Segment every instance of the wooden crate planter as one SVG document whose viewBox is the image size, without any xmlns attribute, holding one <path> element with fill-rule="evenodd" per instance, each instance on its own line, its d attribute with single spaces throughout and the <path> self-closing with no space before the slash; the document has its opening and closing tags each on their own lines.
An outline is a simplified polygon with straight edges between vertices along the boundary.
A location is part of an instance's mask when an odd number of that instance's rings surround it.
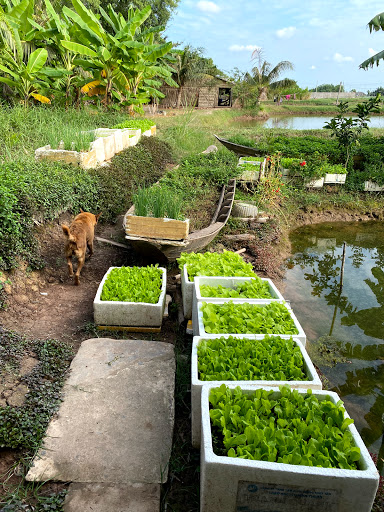
<svg viewBox="0 0 384 512">
<path fill-rule="evenodd" d="M 209 383 L 203 387 L 201 401 L 202 407 L 201 473 L 200 512 L 264 511 L 283 512 L 370 512 L 379 482 L 379 475 L 367 450 L 354 425 L 347 426 L 353 437 L 354 445 L 360 448 L 359 470 L 345 469 L 297 465 L 216 455 L 213 450 L 211 425 L 209 411 L 209 393 L 216 385 Z M 328 391 L 314 390 L 313 394 L 320 400 L 324 400 L 328 395 L 333 403 L 337 403 L 340 397 L 336 394 Z M 240 387 L 245 395 L 256 391 L 247 385 Z M 306 394 L 306 389 L 298 389 L 299 394 Z M 278 388 L 268 388 L 274 390 L 279 397 L 280 392 Z M 236 382 L 227 386 L 231 388 L 236 387 Z M 344 417 L 349 418 L 347 413 Z"/>
<path fill-rule="evenodd" d="M 125 230 L 127 235 L 154 239 L 175 240 L 183 240 L 187 238 L 189 231 L 189 219 L 183 221 L 165 218 L 145 217 L 128 214 L 125 220 Z"/>
<path fill-rule="evenodd" d="M 113 269 L 119 267 L 110 267 L 105 275 L 98 288 L 93 304 L 95 324 L 107 326 L 120 326 L 157 327 L 161 326 L 164 313 L 166 294 L 166 268 L 159 267 L 162 273 L 162 283 L 160 297 L 156 304 L 140 302 L 108 301 L 101 300 L 101 295 L 104 284 L 109 274 Z"/>
</svg>

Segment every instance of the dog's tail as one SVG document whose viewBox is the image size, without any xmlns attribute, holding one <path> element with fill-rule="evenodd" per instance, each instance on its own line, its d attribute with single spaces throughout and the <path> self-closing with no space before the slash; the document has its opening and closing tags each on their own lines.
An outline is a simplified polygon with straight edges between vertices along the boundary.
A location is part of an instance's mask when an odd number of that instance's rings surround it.
<svg viewBox="0 0 384 512">
<path fill-rule="evenodd" d="M 64 233 L 68 238 L 69 242 L 77 244 L 76 243 L 76 238 L 71 234 L 68 226 L 64 225 L 62 225 L 62 229 Z"/>
</svg>

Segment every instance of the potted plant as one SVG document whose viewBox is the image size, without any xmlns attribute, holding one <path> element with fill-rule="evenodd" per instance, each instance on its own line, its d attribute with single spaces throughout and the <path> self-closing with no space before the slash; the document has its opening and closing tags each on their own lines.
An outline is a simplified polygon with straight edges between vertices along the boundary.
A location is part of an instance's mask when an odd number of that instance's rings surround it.
<svg viewBox="0 0 384 512">
<path fill-rule="evenodd" d="M 223 276 L 256 277 L 251 263 L 246 263 L 240 255 L 230 251 L 223 251 L 223 253 L 208 252 L 204 253 L 182 253 L 177 261 L 181 270 L 181 283 L 184 314 L 185 318 L 190 319 L 192 315 L 192 310 L 194 283 L 194 276 Z"/>
<path fill-rule="evenodd" d="M 166 284 L 166 268 L 151 265 L 147 267 L 111 267 L 105 275 L 99 286 L 93 303 L 95 323 L 99 325 L 140 326 L 161 326 L 165 306 Z"/>
<path fill-rule="evenodd" d="M 170 190 L 159 186 L 155 186 L 150 188 L 139 188 L 137 192 L 134 196 L 134 206 L 133 211 L 128 212 L 125 218 L 125 230 L 128 236 L 151 238 L 154 239 L 177 240 L 182 240 L 187 238 L 189 231 L 189 219 L 183 219 L 181 212 L 182 201 L 173 194 Z"/>
<path fill-rule="evenodd" d="M 192 411 L 192 442 L 195 447 L 200 447 L 201 425 L 201 389 L 207 383 L 215 383 L 218 387 L 223 383 L 228 384 L 234 381 L 239 385 L 266 386 L 276 386 L 287 384 L 292 388 L 317 389 L 322 389 L 321 381 L 303 345 L 296 338 L 266 335 L 260 336 L 241 336 L 194 337 L 192 349 L 191 379 L 192 385 L 191 391 Z"/>
<path fill-rule="evenodd" d="M 370 512 L 379 481 L 379 475 L 363 442 L 336 393 L 318 390 L 292 389 L 286 386 L 256 389 L 248 385 L 236 386 L 236 383 L 219 386 L 207 383 L 202 390 L 202 428 L 200 509 L 206 512 L 232 512 L 236 510 L 300 510 L 324 512 Z"/>
<path fill-rule="evenodd" d="M 346 175 L 347 173 L 346 169 L 343 165 L 339 164 L 334 165 L 326 164 L 323 168 L 325 173 L 324 180 L 324 184 L 341 184 L 345 183 L 346 179 Z"/>
<path fill-rule="evenodd" d="M 305 345 L 306 341 L 306 336 L 304 332 L 292 310 L 283 303 L 278 301 L 267 301 L 263 303 L 258 303 L 250 299 L 235 303 L 224 299 L 202 302 L 197 305 L 197 329 L 196 333 L 200 336 L 218 334 L 222 335 L 257 334 L 294 335 Z"/>
</svg>

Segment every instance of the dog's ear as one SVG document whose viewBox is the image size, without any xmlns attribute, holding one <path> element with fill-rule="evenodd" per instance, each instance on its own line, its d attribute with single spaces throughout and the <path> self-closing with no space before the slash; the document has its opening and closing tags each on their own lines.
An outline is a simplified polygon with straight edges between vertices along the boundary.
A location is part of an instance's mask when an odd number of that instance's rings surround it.
<svg viewBox="0 0 384 512">
<path fill-rule="evenodd" d="M 86 213 L 81 209 L 83 208 L 80 208 L 80 212 L 82 213 Z"/>
<path fill-rule="evenodd" d="M 97 224 L 98 220 L 102 214 L 102 212 L 98 213 L 96 216 L 95 214 L 96 222 Z"/>
<path fill-rule="evenodd" d="M 65 225 L 63 225 L 61 226 L 64 233 L 68 238 L 70 234 L 70 232 L 69 227 Z"/>
</svg>

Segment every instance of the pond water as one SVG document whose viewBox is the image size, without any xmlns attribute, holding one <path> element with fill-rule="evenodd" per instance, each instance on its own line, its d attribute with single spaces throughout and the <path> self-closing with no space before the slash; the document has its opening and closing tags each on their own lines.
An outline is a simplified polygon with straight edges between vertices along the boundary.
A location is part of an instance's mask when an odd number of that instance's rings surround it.
<svg viewBox="0 0 384 512">
<path fill-rule="evenodd" d="M 329 381 L 329 388 L 339 394 L 369 450 L 384 459 L 384 222 L 354 223 L 328 223 L 303 227 L 291 233 L 292 255 L 286 262 L 284 296 L 290 303 L 307 336 L 307 348 L 313 361 Z M 340 292 L 340 274 L 343 246 L 346 241 L 346 253 L 343 286 Z"/>
<path fill-rule="evenodd" d="M 332 117 L 330 116 L 273 116 L 264 121 L 257 121 L 253 120 L 247 121 L 241 120 L 241 126 L 260 126 L 264 128 L 271 128 L 290 129 L 299 130 L 322 129 L 325 123 L 330 121 Z M 372 116 L 369 125 L 370 128 L 384 128 L 384 116 Z"/>
</svg>

